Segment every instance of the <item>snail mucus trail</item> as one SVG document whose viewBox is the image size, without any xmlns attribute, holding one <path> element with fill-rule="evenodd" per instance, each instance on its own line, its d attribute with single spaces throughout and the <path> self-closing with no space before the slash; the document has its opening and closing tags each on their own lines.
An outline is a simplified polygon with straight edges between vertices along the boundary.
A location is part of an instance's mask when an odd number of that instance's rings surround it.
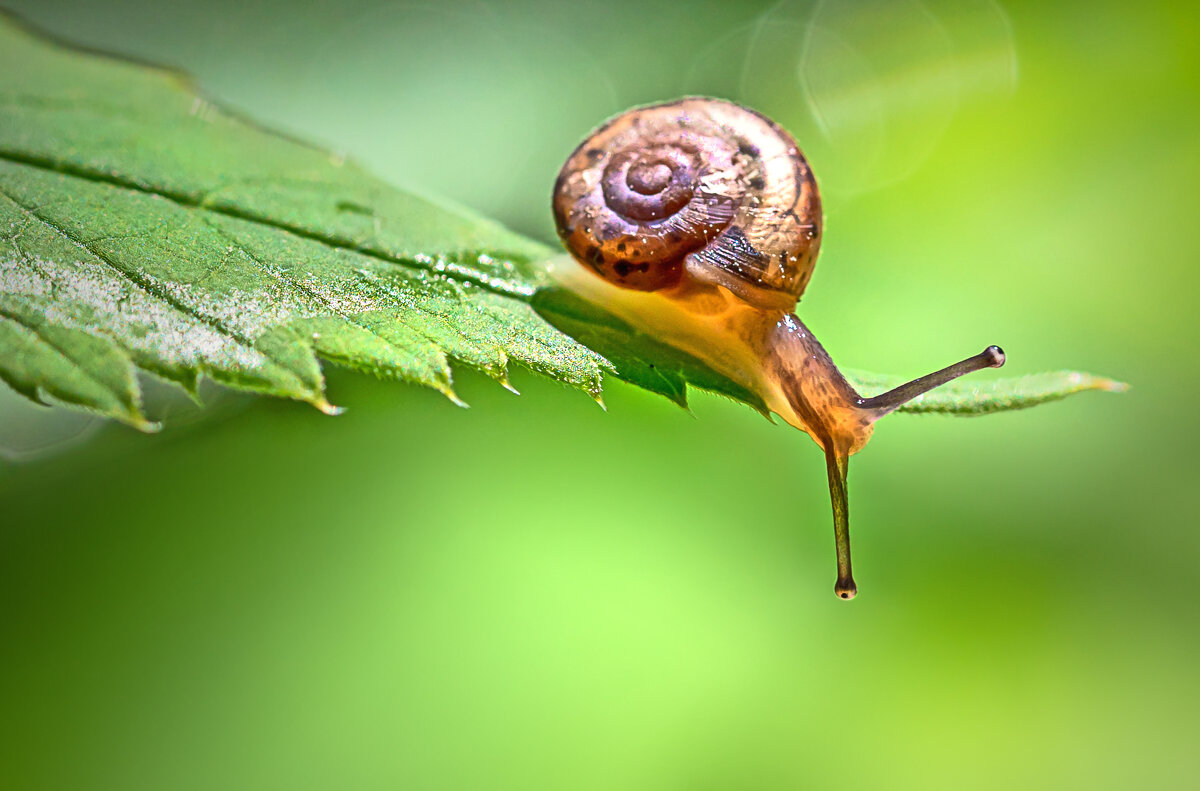
<svg viewBox="0 0 1200 791">
<path fill-rule="evenodd" d="M 970 372 L 1003 365 L 1005 356 L 997 346 L 880 395 L 863 398 L 845 379 L 822 346 L 792 311 L 811 275 L 820 244 L 823 220 L 816 179 L 794 140 L 781 127 L 754 111 L 723 100 L 691 98 L 633 109 L 602 125 L 572 153 L 559 174 L 552 199 L 558 234 L 580 267 L 565 261 L 553 268 L 559 282 L 639 329 L 694 356 L 760 396 L 771 411 L 810 435 L 825 452 L 833 511 L 837 562 L 836 596 L 845 599 L 855 597 L 848 526 L 847 459 L 866 444 L 877 420 L 923 393 Z"/>
</svg>

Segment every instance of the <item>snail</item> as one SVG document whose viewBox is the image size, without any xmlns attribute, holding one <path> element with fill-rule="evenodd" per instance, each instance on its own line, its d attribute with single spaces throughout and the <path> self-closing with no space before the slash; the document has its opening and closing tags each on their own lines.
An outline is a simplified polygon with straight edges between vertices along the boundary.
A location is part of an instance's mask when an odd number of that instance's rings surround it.
<svg viewBox="0 0 1200 791">
<path fill-rule="evenodd" d="M 880 395 L 865 397 L 856 392 L 793 310 L 812 274 L 822 235 L 822 204 L 813 172 L 791 135 L 763 115 L 728 101 L 705 98 L 686 99 L 636 108 L 609 120 L 577 147 L 560 170 L 553 192 L 553 212 L 559 236 L 579 266 L 555 267 L 553 274 L 564 285 L 644 332 L 691 355 L 760 396 L 770 411 L 808 434 L 824 450 L 833 512 L 837 570 L 835 594 L 844 600 L 858 593 L 852 572 L 847 491 L 848 459 L 866 445 L 876 421 L 919 395 L 968 373 L 1005 364 L 1005 355 L 998 345 Z"/>
</svg>

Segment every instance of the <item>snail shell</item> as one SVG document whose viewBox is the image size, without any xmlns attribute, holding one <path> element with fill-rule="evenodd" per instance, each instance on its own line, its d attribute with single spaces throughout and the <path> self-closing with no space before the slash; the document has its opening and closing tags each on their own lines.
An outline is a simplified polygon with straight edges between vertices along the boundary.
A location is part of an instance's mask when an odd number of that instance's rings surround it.
<svg viewBox="0 0 1200 791">
<path fill-rule="evenodd" d="M 582 143 L 564 164 L 554 188 L 553 207 L 558 233 L 573 256 L 608 281 L 625 288 L 653 292 L 677 286 L 686 276 L 710 285 L 723 286 L 754 306 L 790 311 L 808 283 L 818 251 L 821 231 L 821 206 L 815 176 L 792 137 L 775 123 L 753 111 L 721 99 L 689 98 L 678 101 L 636 108 L 609 121 Z"/>
</svg>

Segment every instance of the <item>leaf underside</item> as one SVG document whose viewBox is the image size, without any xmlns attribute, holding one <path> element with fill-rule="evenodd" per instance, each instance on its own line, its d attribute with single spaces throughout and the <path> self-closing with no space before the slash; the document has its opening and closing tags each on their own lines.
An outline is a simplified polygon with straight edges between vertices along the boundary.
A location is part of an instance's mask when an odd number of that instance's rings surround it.
<svg viewBox="0 0 1200 791">
<path fill-rule="evenodd" d="M 605 371 L 685 405 L 688 384 L 712 390 L 765 410 L 760 398 L 683 353 L 637 333 L 596 307 L 547 286 L 541 266 L 551 251 L 484 218 L 392 187 L 339 156 L 258 127 L 202 98 L 181 74 L 55 45 L 0 14 L 0 379 L 34 400 L 77 406 L 148 430 L 137 372 L 149 372 L 195 392 L 201 377 L 247 391 L 296 399 L 329 410 L 319 358 L 388 378 L 432 387 L 454 400 L 451 361 L 469 365 L 507 385 L 509 363 L 514 362 L 599 397 Z M 905 410 L 973 414 L 1032 405 L 1085 389 L 1113 389 L 1115 383 L 1081 374 L 1049 374 L 975 385 L 951 386 L 928 394 Z M 893 378 L 860 373 L 854 380 L 869 391 L 889 389 Z"/>
<path fill-rule="evenodd" d="M 973 416 L 1026 408 L 1065 398 L 1070 395 L 1091 390 L 1111 392 L 1120 392 L 1128 389 L 1125 383 L 1081 372 L 1065 370 L 1014 377 L 979 381 L 968 378 L 957 380 L 921 395 L 901 407 L 898 411 L 917 414 L 922 413 Z M 866 396 L 878 395 L 905 383 L 904 377 L 876 374 L 855 370 L 843 370 L 844 374 L 858 392 Z"/>
<path fill-rule="evenodd" d="M 533 299 L 533 307 L 550 322 L 606 357 L 618 377 L 668 398 L 686 409 L 688 384 L 744 402 L 766 416 L 768 408 L 759 396 L 713 370 L 696 358 L 645 335 L 609 313 L 597 317 L 595 308 L 573 293 L 560 288 L 542 288 Z M 902 406 L 900 412 L 971 416 L 1030 407 L 1089 390 L 1124 391 L 1126 384 L 1073 370 L 981 381 L 964 378 L 930 391 Z M 892 389 L 908 381 L 903 377 L 846 369 L 842 372 L 858 392 L 869 397 Z"/>
</svg>

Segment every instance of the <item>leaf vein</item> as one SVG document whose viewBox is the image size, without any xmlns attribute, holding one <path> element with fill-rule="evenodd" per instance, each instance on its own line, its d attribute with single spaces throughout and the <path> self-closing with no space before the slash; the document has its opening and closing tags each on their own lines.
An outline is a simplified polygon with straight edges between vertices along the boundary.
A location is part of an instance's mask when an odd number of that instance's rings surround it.
<svg viewBox="0 0 1200 791">
<path fill-rule="evenodd" d="M 428 264 L 416 259 L 387 254 L 377 249 L 322 234 L 262 215 L 225 206 L 207 204 L 205 195 L 197 196 L 186 192 L 170 190 L 71 163 L 0 147 L 0 160 L 6 161 L 96 183 L 101 183 L 163 198 L 186 208 L 207 211 L 273 228 L 341 250 L 352 251 L 376 260 L 417 270 L 438 272 L 432 261 Z M 481 288 L 496 294 L 528 301 L 531 296 L 520 289 L 497 286 L 495 278 L 474 276 L 462 266 L 455 269 L 456 278 L 473 283 Z M 517 259 L 523 258 L 496 251 L 491 255 Z"/>
<path fill-rule="evenodd" d="M 20 327 L 30 333 L 40 342 L 49 348 L 65 360 L 76 370 L 87 379 L 113 395 L 118 402 L 123 402 L 121 394 L 113 390 L 110 383 L 103 381 L 85 367 L 65 349 L 42 333 L 39 328 L 33 325 L 16 313 L 0 307 L 0 317 Z M 140 417 L 138 406 L 135 400 L 131 413 Z M 38 384 L 39 390 L 45 391 L 44 387 Z"/>
</svg>

